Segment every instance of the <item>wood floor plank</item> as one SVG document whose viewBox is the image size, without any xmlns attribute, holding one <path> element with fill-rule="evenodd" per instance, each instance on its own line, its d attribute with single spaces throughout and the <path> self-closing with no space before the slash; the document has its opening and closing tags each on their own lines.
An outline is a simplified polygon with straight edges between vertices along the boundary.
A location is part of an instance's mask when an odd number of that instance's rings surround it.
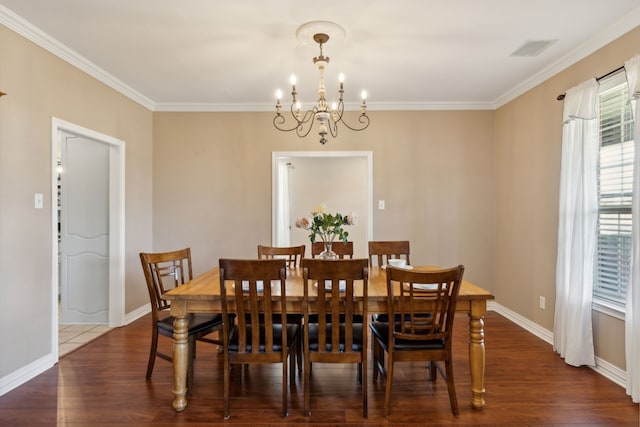
<svg viewBox="0 0 640 427">
<path fill-rule="evenodd" d="M 566 365 L 549 345 L 496 313 L 489 312 L 486 319 L 486 408 L 480 412 L 470 407 L 471 399 L 467 341 L 468 324 L 466 315 L 458 315 L 455 322 L 454 363 L 456 388 L 460 411 L 459 418 L 451 414 L 445 382 L 440 378 L 434 383 L 426 381 L 427 371 L 423 363 L 397 364 L 394 379 L 393 409 L 390 419 L 383 418 L 384 382 L 371 382 L 371 363 L 369 370 L 369 419 L 362 419 L 360 391 L 354 366 L 314 364 L 311 390 L 313 411 L 310 417 L 303 416 L 303 385 L 299 376 L 291 390 L 288 419 L 280 418 L 280 369 L 276 366 L 253 366 L 241 375 L 234 373 L 235 380 L 230 405 L 232 419 L 222 420 L 222 359 L 214 346 L 199 342 L 195 364 L 195 384 L 186 411 L 177 414 L 171 407 L 173 370 L 170 363 L 158 358 L 151 382 L 145 380 L 150 335 L 149 316 L 144 317 L 125 327 L 115 329 L 61 359 L 59 364 L 25 384 L 0 397 L 0 426 L 117 426 L 230 425 L 262 426 L 293 425 L 408 426 L 412 425 L 539 426 L 640 426 L 639 405 L 633 404 L 622 388 L 588 368 L 577 368 Z M 164 351 L 171 352 L 171 340 L 161 339 L 160 345 Z"/>
</svg>

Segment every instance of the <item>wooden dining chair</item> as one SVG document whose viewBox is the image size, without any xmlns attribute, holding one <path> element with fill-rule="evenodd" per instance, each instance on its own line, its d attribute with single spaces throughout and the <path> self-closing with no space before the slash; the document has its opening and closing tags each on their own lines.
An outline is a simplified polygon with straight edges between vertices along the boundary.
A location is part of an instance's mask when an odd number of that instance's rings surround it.
<svg viewBox="0 0 640 427">
<path fill-rule="evenodd" d="M 147 380 L 151 379 L 156 356 L 172 362 L 172 356 L 158 351 L 158 334 L 173 338 L 174 328 L 173 322 L 175 318 L 169 314 L 171 305 L 161 297 L 166 292 L 179 286 L 192 279 L 192 264 L 190 247 L 181 250 L 159 253 L 139 253 L 140 258 L 150 298 L 152 315 L 152 339 L 146 375 Z M 218 314 L 195 314 L 189 318 L 188 329 L 188 343 L 190 356 L 188 364 L 187 385 L 189 392 L 192 392 L 193 376 L 193 361 L 196 351 L 196 340 L 221 345 L 222 340 L 207 338 L 206 336 L 216 331 L 222 331 L 222 316 Z"/>
<path fill-rule="evenodd" d="M 452 346 L 452 332 L 457 300 L 464 271 L 464 266 L 460 265 L 454 268 L 429 271 L 419 271 L 390 267 L 386 268 L 387 286 L 387 303 L 389 318 L 395 318 L 396 322 L 372 322 L 370 326 L 373 343 L 373 382 L 377 380 L 378 374 L 382 374 L 386 382 L 384 410 L 385 416 L 390 416 L 394 363 L 406 361 L 429 361 L 434 368 L 430 373 L 430 379 L 435 381 L 435 367 L 446 380 L 452 414 L 459 415 L 454 380 Z M 445 361 L 445 372 L 435 363 L 439 361 Z M 384 362 L 385 352 L 388 356 L 386 367 Z"/>
<path fill-rule="evenodd" d="M 367 419 L 367 329 L 362 323 L 354 323 L 354 314 L 366 319 L 368 290 L 368 259 L 325 260 L 319 259 L 304 259 L 302 263 L 304 284 L 303 299 L 304 331 L 304 399 L 305 415 L 309 416 L 311 412 L 310 403 L 311 363 L 357 363 L 358 379 L 362 387 L 363 417 Z M 317 312 L 316 323 L 308 322 L 312 311 Z M 356 290 L 362 287 L 362 293 Z M 356 295 L 360 301 L 356 302 Z"/>
<path fill-rule="evenodd" d="M 262 245 L 257 245 L 258 259 L 285 259 L 287 263 L 287 268 L 292 268 L 299 267 L 302 259 L 304 258 L 306 249 L 305 245 L 294 246 L 290 247 L 278 247 Z M 296 324 L 302 331 L 302 315 L 298 314 L 288 314 L 288 323 Z M 299 372 L 302 373 L 302 340 L 298 340 L 297 356 L 296 358 Z M 280 322 L 280 314 L 275 314 L 273 318 L 275 322 Z"/>
<path fill-rule="evenodd" d="M 287 267 L 294 268 L 300 265 L 300 261 L 304 258 L 305 252 L 305 245 L 294 246 L 290 247 L 278 247 L 262 245 L 258 245 L 257 249 L 258 251 L 258 259 L 273 259 L 282 258 L 287 260 Z"/>
<path fill-rule="evenodd" d="M 339 259 L 347 258 L 352 259 L 354 251 L 352 241 L 344 242 L 338 241 L 332 243 L 332 251 L 335 252 Z M 320 253 L 324 251 L 324 243 L 321 241 L 312 243 L 311 252 L 312 258 L 316 258 Z"/>
<path fill-rule="evenodd" d="M 285 259 L 247 260 L 219 259 L 220 279 L 220 290 L 223 321 L 224 359 L 224 418 L 229 419 L 230 381 L 231 365 L 282 363 L 282 417 L 288 416 L 288 374 L 292 384 L 295 380 L 294 361 L 289 360 L 295 357 L 297 345 L 301 333 L 298 326 L 287 322 L 286 266 Z M 223 320 L 233 311 L 237 314 L 237 325 Z M 273 316 L 276 312 L 282 314 L 280 323 L 273 322 Z"/>
<path fill-rule="evenodd" d="M 406 259 L 406 263 L 410 265 L 410 246 L 409 241 L 368 241 L 369 265 L 372 266 L 376 265 L 380 267 L 385 266 L 390 258 L 402 258 Z"/>
<path fill-rule="evenodd" d="M 406 264 L 410 265 L 410 245 L 409 241 L 368 241 L 369 265 L 374 267 L 374 260 L 376 265 L 380 267 L 386 267 L 388 263 L 388 259 L 401 258 L 406 260 Z M 372 316 L 372 320 L 377 321 L 388 321 L 388 314 L 378 314 L 374 313 Z"/>
</svg>

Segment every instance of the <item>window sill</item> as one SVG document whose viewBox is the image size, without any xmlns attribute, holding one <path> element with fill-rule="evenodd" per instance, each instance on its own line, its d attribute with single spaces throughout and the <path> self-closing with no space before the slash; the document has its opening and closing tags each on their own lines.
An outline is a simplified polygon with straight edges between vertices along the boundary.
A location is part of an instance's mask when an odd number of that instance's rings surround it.
<svg viewBox="0 0 640 427">
<path fill-rule="evenodd" d="M 624 307 L 599 299 L 594 299 L 592 302 L 592 310 L 596 311 L 623 321 L 625 320 L 625 311 Z"/>
</svg>

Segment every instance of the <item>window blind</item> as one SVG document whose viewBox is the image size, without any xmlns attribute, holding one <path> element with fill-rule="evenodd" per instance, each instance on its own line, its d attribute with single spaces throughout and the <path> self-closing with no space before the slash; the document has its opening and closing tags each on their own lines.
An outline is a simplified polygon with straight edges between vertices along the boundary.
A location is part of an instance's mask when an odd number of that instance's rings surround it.
<svg viewBox="0 0 640 427">
<path fill-rule="evenodd" d="M 594 297 L 624 308 L 631 261 L 632 189 L 634 158 L 633 125 L 633 117 L 627 94 L 627 88 L 623 72 L 609 79 L 601 85 L 599 100 L 600 154 L 598 168 L 598 181 L 599 203 L 597 253 L 595 266 Z"/>
</svg>

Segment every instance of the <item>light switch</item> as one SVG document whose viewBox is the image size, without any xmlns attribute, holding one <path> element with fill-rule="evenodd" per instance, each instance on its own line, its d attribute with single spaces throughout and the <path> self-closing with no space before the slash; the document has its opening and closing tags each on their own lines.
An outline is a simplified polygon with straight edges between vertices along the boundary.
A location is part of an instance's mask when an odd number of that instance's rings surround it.
<svg viewBox="0 0 640 427">
<path fill-rule="evenodd" d="M 385 200 L 379 200 L 379 202 L 378 206 L 379 210 L 384 210 L 385 208 Z"/>
<path fill-rule="evenodd" d="M 36 209 L 42 209 L 43 207 L 43 194 L 41 193 L 35 193 L 34 201 L 34 205 Z"/>
</svg>

